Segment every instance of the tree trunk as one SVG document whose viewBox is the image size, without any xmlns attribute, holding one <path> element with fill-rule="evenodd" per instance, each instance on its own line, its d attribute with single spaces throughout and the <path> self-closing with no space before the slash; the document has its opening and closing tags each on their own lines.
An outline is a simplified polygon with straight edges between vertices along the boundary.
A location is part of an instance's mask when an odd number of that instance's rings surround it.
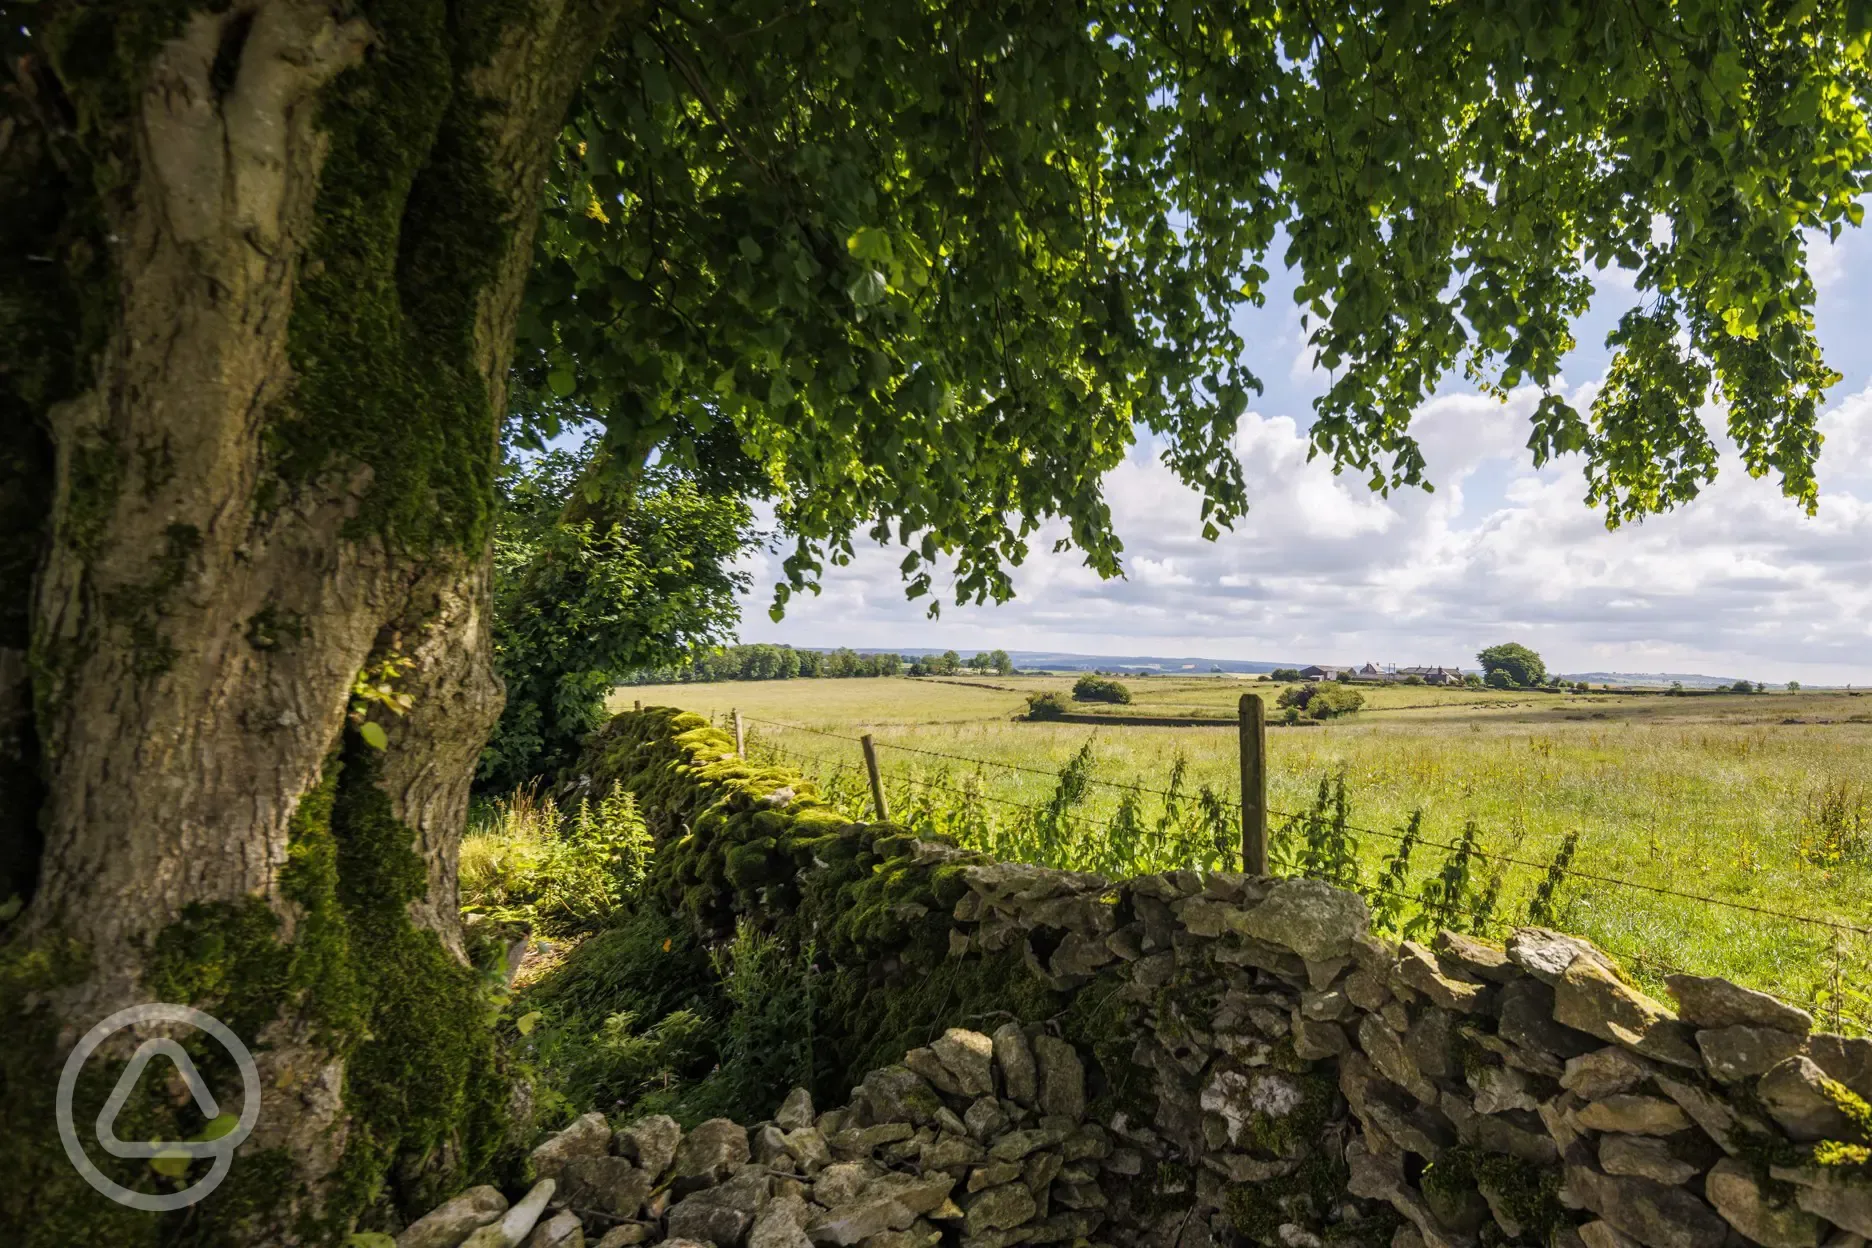
<svg viewBox="0 0 1872 1248">
<path fill-rule="evenodd" d="M 614 18 L 618 0 L 523 0 L 510 4 L 261 0 L 244 6 L 40 4 L 28 44 L 6 32 L 13 75 L 0 117 L 0 393 L 10 420 L 0 482 L 0 896 L 24 905 L 0 930 L 0 1006 L 24 1038 L 0 1058 L 0 1158 L 12 1164 L 0 1212 L 8 1243 L 212 1243 L 334 1242 L 362 1210 L 373 1221 L 488 1166 L 499 1151 L 503 1098 L 481 982 L 470 966 L 456 910 L 455 862 L 473 764 L 502 699 L 489 662 L 488 536 L 500 412 L 540 186 L 571 92 Z M 52 1133 L 51 1084 L 76 1038 L 114 1009 L 155 999 L 198 1006 L 221 1018 L 256 1052 L 264 1088 L 258 1125 L 222 1187 L 191 1211 L 130 1214 L 82 1184 Z M 124 1112 L 143 1137 L 189 1135 L 192 1115 L 152 1089 Z M 87 1125 L 122 1067 L 97 1059 L 81 1081 L 77 1119 Z M 164 1190 L 145 1161 L 103 1167 L 126 1186 Z M 211 1084 L 228 1066 L 213 1043 L 190 1045 Z M 103 1051 L 121 1064 L 133 1042 L 127 1032 Z"/>
</svg>

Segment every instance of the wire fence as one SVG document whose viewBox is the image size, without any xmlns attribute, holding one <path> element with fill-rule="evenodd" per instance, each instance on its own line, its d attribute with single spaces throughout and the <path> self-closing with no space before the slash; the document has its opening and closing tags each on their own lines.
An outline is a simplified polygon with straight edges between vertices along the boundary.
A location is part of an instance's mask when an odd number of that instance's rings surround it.
<svg viewBox="0 0 1872 1248">
<path fill-rule="evenodd" d="M 1775 985 L 1777 994 L 1798 998 L 1837 1031 L 1850 1026 L 1872 1032 L 1872 1015 L 1851 1007 L 1865 992 L 1857 942 L 1872 940 L 1872 926 L 1576 868 L 1561 859 L 1547 862 L 1483 847 L 1478 837 L 1466 837 L 1462 843 L 1439 840 L 1412 830 L 1385 829 L 1347 822 L 1340 812 L 1337 830 L 1464 856 L 1495 865 L 1499 873 L 1513 867 L 1538 872 L 1545 881 L 1573 881 L 1603 889 L 1649 895 L 1795 925 L 1828 936 L 1830 968 L 1826 969 L 1826 987 L 1812 995 Z M 899 770 L 890 775 L 891 782 L 945 795 L 959 803 L 986 802 L 1026 820 L 1048 819 L 1051 827 L 1096 837 L 1106 824 L 1095 814 L 1045 803 L 1025 802 Z M 871 738 L 874 749 L 968 766 L 981 775 L 990 769 L 1061 782 L 1061 771 Z M 1081 774 L 1076 782 L 1133 798 L 1148 797 L 1170 804 L 1194 804 L 1197 794 Z M 849 754 L 840 759 L 790 748 L 763 736 L 756 747 L 808 769 L 825 767 L 863 769 Z M 1691 972 L 1649 949 L 1616 949 L 1622 958 L 1654 978 Z M 744 715 L 743 720 L 772 729 L 860 747 L 864 738 L 819 728 Z M 1399 880 L 1359 881 L 1360 891 L 1413 905 L 1423 904 L 1424 895 L 1387 886 Z M 1321 815 L 1320 809 L 1304 812 L 1269 808 L 1267 814 L 1283 823 L 1281 834 L 1291 837 Z M 1483 924 L 1506 933 L 1518 925 L 1491 915 L 1477 915 Z M 1238 809 L 1238 798 L 1230 792 L 1227 804 Z M 1225 865 L 1237 865 L 1240 858 L 1227 859 L 1224 846 Z"/>
</svg>

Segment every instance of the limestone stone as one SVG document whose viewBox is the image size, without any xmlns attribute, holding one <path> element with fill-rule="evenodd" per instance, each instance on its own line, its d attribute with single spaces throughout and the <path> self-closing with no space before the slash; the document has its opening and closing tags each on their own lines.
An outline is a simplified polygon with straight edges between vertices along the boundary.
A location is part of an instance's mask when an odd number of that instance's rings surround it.
<svg viewBox="0 0 1872 1248">
<path fill-rule="evenodd" d="M 1793 1203 L 1773 1200 L 1764 1192 L 1751 1167 L 1736 1158 L 1725 1158 L 1711 1170 L 1704 1183 L 1705 1196 L 1728 1222 L 1749 1239 L 1767 1248 L 1819 1248 L 1824 1229 L 1821 1220 Z"/>
<path fill-rule="evenodd" d="M 963 1087 L 950 1070 L 937 1056 L 933 1048 L 921 1046 L 906 1053 L 902 1063 L 939 1092 L 958 1097 L 965 1095 Z"/>
<path fill-rule="evenodd" d="M 592 1248 L 632 1248 L 645 1243 L 650 1239 L 653 1227 L 640 1223 L 628 1223 L 612 1227 L 602 1235 Z"/>
<path fill-rule="evenodd" d="M 738 1245 L 771 1192 L 771 1179 L 759 1166 L 745 1166 L 725 1182 L 693 1192 L 670 1207 L 665 1220 L 670 1236 L 710 1241 L 722 1248 Z"/>
<path fill-rule="evenodd" d="M 1861 1037 L 1846 1037 L 1828 1034 L 1817 1034 L 1809 1037 L 1807 1055 L 1830 1077 L 1844 1084 L 1863 1099 L 1872 1101 L 1872 1039 Z"/>
<path fill-rule="evenodd" d="M 1342 1021 L 1353 1016 L 1355 1009 L 1342 982 L 1322 988 L 1303 991 L 1300 999 L 1299 1014 L 1310 1021 Z"/>
<path fill-rule="evenodd" d="M 1343 1028 L 1334 1022 L 1309 1020 L 1296 1011 L 1291 1020 L 1291 1036 L 1295 1055 L 1303 1060 L 1320 1060 L 1339 1056 L 1349 1049 L 1350 1043 Z"/>
<path fill-rule="evenodd" d="M 1589 1100 L 1599 1100 L 1612 1095 L 1628 1092 L 1637 1087 L 1655 1072 L 1654 1066 L 1626 1050 L 1615 1046 L 1600 1049 L 1568 1060 L 1559 1081 L 1562 1087 Z"/>
<path fill-rule="evenodd" d="M 720 1182 L 751 1157 L 747 1129 L 725 1117 L 704 1121 L 683 1137 L 672 1162 L 672 1190 L 679 1196 Z"/>
<path fill-rule="evenodd" d="M 1043 1033 L 1032 1042 L 1037 1065 L 1039 1106 L 1044 1113 L 1060 1115 L 1077 1121 L 1083 1117 L 1086 1109 L 1084 1067 L 1071 1043 Z"/>
<path fill-rule="evenodd" d="M 1065 1133 L 1054 1130 L 1036 1128 L 1010 1131 L 998 1139 L 989 1149 L 989 1158 L 998 1161 L 1016 1161 L 1022 1159 L 1035 1150 L 1054 1146 L 1064 1141 Z"/>
<path fill-rule="evenodd" d="M 1407 1091 L 1420 1102 L 1434 1104 L 1438 1098 L 1437 1088 L 1419 1069 L 1405 1048 L 1401 1038 L 1375 1016 L 1367 1015 L 1361 1022 L 1358 1032 L 1358 1042 L 1379 1073 Z"/>
<path fill-rule="evenodd" d="M 1735 1083 L 1762 1074 L 1800 1051 L 1804 1044 L 1804 1036 L 1787 1031 L 1751 1025 L 1737 1024 L 1719 1028 L 1698 1030 L 1695 1034 L 1697 1045 L 1712 1076 L 1720 1082 Z"/>
<path fill-rule="evenodd" d="M 1567 1165 L 1562 1199 L 1569 1197 L 1642 1245 L 1652 1248 L 1719 1248 L 1728 1234 L 1728 1225 L 1708 1205 L 1683 1188 L 1667 1186 L 1645 1178 L 1607 1175 L 1587 1166 Z"/>
<path fill-rule="evenodd" d="M 1023 1183 L 1007 1183 L 988 1188 L 975 1194 L 965 1205 L 964 1233 L 968 1235 L 1019 1226 L 1035 1216 L 1037 1206 L 1033 1195 Z"/>
<path fill-rule="evenodd" d="M 1619 1093 L 1588 1103 L 1576 1115 L 1579 1124 L 1587 1129 L 1604 1132 L 1618 1132 L 1657 1136 L 1667 1135 L 1689 1128 L 1691 1120 L 1682 1108 L 1670 1099 L 1630 1093 Z"/>
<path fill-rule="evenodd" d="M 812 1214 L 807 1202 L 796 1196 L 779 1196 L 764 1206 L 757 1213 L 748 1234 L 747 1248 L 809 1248 L 811 1242 L 802 1230 Z"/>
<path fill-rule="evenodd" d="M 582 1224 L 578 1216 L 569 1210 L 560 1212 L 544 1222 L 538 1224 L 523 1242 L 522 1248 L 586 1248 Z"/>
<path fill-rule="evenodd" d="M 661 1179 L 674 1159 L 682 1139 L 682 1128 L 672 1117 L 658 1114 L 643 1118 L 619 1130 L 613 1138 L 613 1151 L 631 1160 L 654 1179 Z"/>
<path fill-rule="evenodd" d="M 966 1191 L 971 1193 L 1010 1182 L 1021 1177 L 1023 1166 L 1018 1162 L 993 1162 L 975 1167 L 969 1173 L 966 1183 Z"/>
<path fill-rule="evenodd" d="M 1033 1052 L 1019 1024 L 1009 1022 L 992 1033 L 991 1040 L 994 1060 L 1000 1071 L 1003 1091 L 1007 1098 L 1029 1108 L 1036 1103 L 1038 1091 L 1038 1074 Z"/>
<path fill-rule="evenodd" d="M 500 1218 L 509 1209 L 508 1201 L 495 1187 L 483 1185 L 466 1190 L 411 1224 L 396 1239 L 397 1248 L 456 1248 L 471 1232 Z"/>
<path fill-rule="evenodd" d="M 866 1186 L 882 1172 L 872 1164 L 867 1162 L 841 1162 L 828 1167 L 818 1176 L 813 1188 L 812 1198 L 816 1204 L 829 1208 L 848 1203 L 856 1199 Z"/>
<path fill-rule="evenodd" d="M 1550 1166 L 1560 1159 L 1555 1138 L 1547 1129 L 1538 1111 L 1510 1110 L 1489 1114 L 1478 1113 L 1457 1093 L 1445 1091 L 1437 1106 L 1453 1125 L 1461 1142 L 1484 1152 L 1510 1155 L 1540 1166 Z"/>
<path fill-rule="evenodd" d="M 1705 1088 L 1660 1074 L 1654 1078 L 1659 1089 L 1677 1103 L 1708 1137 L 1732 1155 L 1739 1151 L 1739 1140 L 1743 1133 L 1768 1134 L 1772 1129 L 1768 1124 L 1740 1111 Z"/>
<path fill-rule="evenodd" d="M 895 1065 L 875 1070 L 866 1075 L 861 1085 L 860 1094 L 875 1123 L 908 1122 L 920 1125 L 931 1121 L 942 1104 L 936 1093 L 923 1078 L 905 1066 Z"/>
<path fill-rule="evenodd" d="M 1251 908 L 1228 915 L 1229 927 L 1239 934 L 1291 950 L 1307 961 L 1325 961 L 1350 956 L 1355 938 L 1365 935 L 1369 927 L 1369 910 L 1359 895 L 1307 878 L 1284 878 L 1273 883 L 1263 901 Z"/>
<path fill-rule="evenodd" d="M 1385 973 L 1361 969 L 1347 976 L 1341 986 L 1348 999 L 1357 1009 L 1367 1012 L 1374 1012 L 1382 1008 L 1391 996 Z"/>
<path fill-rule="evenodd" d="M 1509 958 L 1505 950 L 1464 934 L 1444 929 L 1433 939 L 1432 948 L 1440 955 L 1439 960 L 1453 962 L 1474 978 L 1502 984 L 1510 983 L 1520 977 L 1520 970 Z"/>
<path fill-rule="evenodd" d="M 1113 1148 L 1110 1138 L 1104 1128 L 1095 1123 L 1088 1123 L 1081 1126 L 1062 1142 L 1062 1155 L 1068 1163 L 1090 1160 L 1100 1160 L 1109 1156 Z"/>
<path fill-rule="evenodd" d="M 1675 974 L 1666 977 L 1666 985 L 1678 1002 L 1680 1016 L 1687 1022 L 1702 1029 L 1718 1029 L 1741 1025 L 1764 1027 L 1804 1036 L 1812 1030 L 1813 1020 L 1811 1014 L 1765 993 L 1742 987 L 1720 978 Z"/>
<path fill-rule="evenodd" d="M 897 1142 L 911 1139 L 916 1132 L 908 1122 L 882 1122 L 872 1127 L 850 1127 L 828 1138 L 826 1142 L 835 1157 L 847 1160 L 867 1158 L 875 1150 Z"/>
<path fill-rule="evenodd" d="M 962 1095 L 971 1098 L 992 1094 L 994 1090 L 992 1062 L 993 1046 L 991 1038 L 978 1032 L 951 1027 L 930 1046 L 944 1067 L 950 1071 L 960 1086 Z"/>
<path fill-rule="evenodd" d="M 809 1126 L 787 1132 L 784 1137 L 787 1149 L 802 1171 L 810 1175 L 831 1164 L 834 1160 L 824 1136 L 816 1127 Z"/>
<path fill-rule="evenodd" d="M 984 1142 L 989 1141 L 1008 1128 L 1008 1119 L 996 1099 L 990 1096 L 983 1096 L 972 1103 L 963 1115 L 965 1125 L 970 1135 Z"/>
<path fill-rule="evenodd" d="M 1512 1110 L 1536 1111 L 1540 1101 L 1529 1092 L 1527 1076 L 1521 1072 L 1505 1066 L 1486 1066 L 1468 1072 L 1467 1080 L 1474 1093 L 1474 1109 L 1483 1114 L 1497 1114 Z"/>
<path fill-rule="evenodd" d="M 1422 1073 L 1432 1078 L 1461 1079 L 1464 1063 L 1456 1041 L 1458 1015 L 1433 1006 L 1422 1006 L 1417 1010 L 1403 1036 L 1405 1050 Z"/>
<path fill-rule="evenodd" d="M 1554 1021 L 1554 988 L 1532 976 L 1519 979 L 1503 988 L 1498 1002 L 1500 1038 L 1530 1054 L 1550 1055 L 1562 1062 L 1600 1047 L 1602 1040 Z"/>
<path fill-rule="evenodd" d="M 482 1226 L 471 1232 L 460 1248 L 515 1248 L 530 1234 L 556 1190 L 556 1180 L 546 1178 L 538 1181 L 521 1201 L 511 1207 L 499 1220 Z"/>
<path fill-rule="evenodd" d="M 1401 942 L 1395 973 L 1400 981 L 1413 990 L 1426 996 L 1439 1007 L 1463 1013 L 1487 1014 L 1494 995 L 1488 985 L 1452 964 L 1447 974 L 1427 948 L 1413 941 Z"/>
<path fill-rule="evenodd" d="M 1795 1188 L 1796 1202 L 1801 1209 L 1860 1236 L 1872 1237 L 1872 1184 L 1859 1175 L 1841 1174 L 1836 1167 L 1812 1167 L 1793 1174 L 1776 1166 L 1771 1173 L 1777 1179 L 1791 1179 L 1799 1185 Z"/>
<path fill-rule="evenodd" d="M 1516 930 L 1507 942 L 1506 953 L 1509 960 L 1537 979 L 1550 985 L 1557 985 L 1560 979 L 1577 960 L 1584 959 L 1610 971 L 1612 961 L 1588 941 L 1544 928 L 1529 927 Z"/>
<path fill-rule="evenodd" d="M 1582 1224 L 1577 1231 L 1586 1248 L 1637 1248 L 1637 1242 L 1607 1222 L 1601 1219 Z"/>
<path fill-rule="evenodd" d="M 922 1148 L 919 1159 L 919 1166 L 925 1170 L 946 1170 L 969 1165 L 980 1161 L 985 1155 L 985 1151 L 979 1143 L 962 1134 L 943 1133 L 939 1138 Z"/>
<path fill-rule="evenodd" d="M 1662 1005 L 1616 977 L 1596 960 L 1578 956 L 1555 983 L 1555 1021 L 1630 1048 L 1646 1057 L 1680 1066 L 1702 1069 L 1701 1056 L 1693 1043 L 1691 1030 Z"/>
<path fill-rule="evenodd" d="M 1828 1077 L 1822 1069 L 1807 1056 L 1795 1056 L 1780 1063 L 1761 1077 L 1756 1088 L 1757 1097 L 1765 1109 L 1793 1140 L 1807 1142 L 1829 1139 L 1858 1138 L 1854 1124 L 1840 1108 L 1839 1097 L 1845 1086 Z"/>
<path fill-rule="evenodd" d="M 1598 1155 L 1601 1168 L 1609 1174 L 1642 1177 L 1670 1186 L 1683 1185 L 1700 1172 L 1697 1166 L 1675 1156 L 1664 1140 L 1648 1136 L 1612 1133 L 1604 1136 L 1599 1141 Z"/>
<path fill-rule="evenodd" d="M 772 1165 L 781 1157 L 788 1156 L 785 1141 L 785 1132 L 771 1122 L 759 1126 L 750 1132 L 750 1148 L 752 1160 L 763 1165 Z"/>
<path fill-rule="evenodd" d="M 790 1092 L 774 1115 L 774 1125 L 784 1131 L 792 1131 L 811 1126 L 814 1120 L 814 1106 L 809 1090 L 801 1086 Z"/>
<path fill-rule="evenodd" d="M 612 1136 L 611 1129 L 603 1113 L 593 1112 L 582 1116 L 569 1126 L 535 1148 L 530 1155 L 533 1174 L 539 1179 L 556 1178 L 563 1169 L 566 1162 L 576 1157 L 602 1157 L 609 1153 Z"/>
<path fill-rule="evenodd" d="M 595 1211 L 621 1218 L 635 1218 L 654 1185 L 650 1175 L 622 1157 L 605 1156 L 593 1158 L 577 1158 L 569 1161 L 561 1172 L 558 1199 L 570 1207 L 583 1211 Z"/>
</svg>

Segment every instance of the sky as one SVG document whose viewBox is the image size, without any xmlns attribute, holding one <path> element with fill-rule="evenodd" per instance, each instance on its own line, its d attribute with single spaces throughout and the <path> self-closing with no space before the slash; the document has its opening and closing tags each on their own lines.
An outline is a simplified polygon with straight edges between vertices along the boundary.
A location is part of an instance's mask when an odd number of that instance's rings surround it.
<svg viewBox="0 0 1872 1248">
<path fill-rule="evenodd" d="M 1586 503 L 1582 459 L 1572 455 L 1535 471 L 1525 447 L 1535 391 L 1515 391 L 1504 404 L 1454 379 L 1418 412 L 1411 429 L 1422 443 L 1435 491 L 1374 496 L 1354 474 L 1338 477 L 1306 456 L 1306 430 L 1326 377 L 1312 368 L 1287 274 L 1276 273 L 1266 304 L 1239 317 L 1252 368 L 1266 384 L 1235 439 L 1252 503 L 1249 514 L 1213 543 L 1201 539 L 1197 497 L 1157 461 L 1157 445 L 1144 442 L 1104 482 L 1126 562 L 1124 578 L 1101 582 L 1076 553 L 1050 554 L 1052 528 L 1035 538 L 1009 604 L 959 607 L 947 593 L 938 620 L 902 594 L 899 550 L 864 542 L 849 567 L 827 567 L 820 596 L 794 597 L 781 623 L 767 617 L 780 557 L 761 551 L 743 561 L 754 583 L 743 601 L 742 639 L 804 646 L 994 648 L 1276 661 L 1474 666 L 1478 649 L 1509 639 L 1533 646 L 1553 671 L 1691 672 L 1772 682 L 1872 684 L 1872 306 L 1872 233 L 1850 229 L 1835 243 L 1813 240 L 1818 332 L 1832 368 L 1845 376 L 1826 397 L 1818 515 L 1810 517 L 1781 495 L 1773 477 L 1751 480 L 1724 440 L 1720 476 L 1689 506 L 1612 532 Z M 1604 272 L 1562 377 L 1565 389 L 1583 411 L 1610 361 L 1602 340 L 1633 295 L 1627 275 Z"/>
</svg>

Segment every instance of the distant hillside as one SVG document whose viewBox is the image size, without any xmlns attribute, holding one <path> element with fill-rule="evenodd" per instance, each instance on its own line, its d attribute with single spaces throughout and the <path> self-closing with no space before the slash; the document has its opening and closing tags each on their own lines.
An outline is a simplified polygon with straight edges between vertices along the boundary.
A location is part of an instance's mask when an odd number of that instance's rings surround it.
<svg viewBox="0 0 1872 1248">
<path fill-rule="evenodd" d="M 1651 673 L 1583 672 L 1561 674 L 1560 678 L 1569 681 L 1583 681 L 1594 684 L 1668 687 L 1674 683 L 1679 683 L 1686 688 L 1712 688 L 1734 684 L 1741 677 L 1722 677 L 1685 673 Z"/>
<path fill-rule="evenodd" d="M 1086 670 L 1094 669 L 1159 672 L 1163 674 L 1209 674 L 1218 667 L 1224 673 L 1256 674 L 1269 672 L 1281 667 L 1299 667 L 1305 664 L 1297 662 L 1276 662 L 1190 657 L 1171 657 L 1140 655 L 1088 655 L 1075 653 L 1009 650 L 1009 657 L 1021 669 Z M 893 651 L 909 658 L 943 654 L 947 648 L 896 647 Z M 958 647 L 957 652 L 965 658 L 976 652 L 972 648 Z"/>
</svg>

